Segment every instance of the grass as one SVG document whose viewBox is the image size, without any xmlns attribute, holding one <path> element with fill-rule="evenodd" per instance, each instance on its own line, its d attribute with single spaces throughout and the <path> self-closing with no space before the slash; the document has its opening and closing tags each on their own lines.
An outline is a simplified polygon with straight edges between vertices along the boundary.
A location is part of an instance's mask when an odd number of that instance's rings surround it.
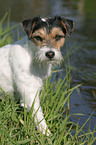
<svg viewBox="0 0 96 145">
<path fill-rule="evenodd" d="M 91 145 L 95 144 L 96 137 L 95 136 L 95 131 L 96 133 L 95 126 L 93 131 L 90 130 L 90 124 L 87 132 L 84 132 L 84 128 L 85 124 L 89 121 L 91 115 L 82 126 L 79 126 L 79 123 L 75 123 L 70 120 L 71 113 L 70 115 L 69 112 L 69 104 L 70 96 L 72 93 L 79 85 L 72 88 L 70 86 L 71 77 L 70 76 L 70 62 L 68 58 L 68 65 L 65 70 L 66 71 L 66 75 L 64 79 L 63 80 L 59 79 L 58 82 L 55 79 L 55 74 L 53 78 L 49 77 L 45 82 L 44 85 L 44 89 L 41 91 L 40 96 L 41 104 L 44 115 L 49 128 L 52 133 L 48 136 L 44 135 L 36 129 L 36 124 L 34 123 L 34 119 L 35 115 L 33 118 L 31 117 L 33 112 L 34 103 L 33 103 L 30 111 L 28 112 L 25 108 L 22 108 L 18 102 L 14 102 L 13 96 L 10 94 L 6 94 L 1 88 L 2 92 L 2 95 L 0 101 L 0 141 L 1 145 L 52 145 Z M 11 28 L 10 29 L 9 22 L 9 16 L 6 14 L 2 21 L 1 19 L 0 26 L 0 47 L 4 45 L 12 42 L 11 35 L 8 33 L 15 27 Z M 8 18 L 7 24 L 7 28 L 3 29 L 3 23 L 6 17 L 6 19 Z M 76 114 L 79 115 L 81 114 Z"/>
</svg>

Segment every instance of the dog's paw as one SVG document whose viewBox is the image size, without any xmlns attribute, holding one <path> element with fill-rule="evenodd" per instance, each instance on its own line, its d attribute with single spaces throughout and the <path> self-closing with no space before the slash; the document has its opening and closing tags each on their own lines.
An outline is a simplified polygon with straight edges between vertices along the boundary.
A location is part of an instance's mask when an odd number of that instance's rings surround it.
<svg viewBox="0 0 96 145">
<path fill-rule="evenodd" d="M 42 133 L 47 136 L 49 136 L 51 133 L 49 129 L 46 129 L 46 130 L 42 128 Z"/>
<path fill-rule="evenodd" d="M 45 121 L 46 120 L 42 120 L 42 121 L 39 125 L 38 127 L 41 132 L 45 135 L 49 136 L 51 134 L 50 130 L 49 130 L 47 125 Z"/>
<path fill-rule="evenodd" d="M 48 137 L 51 133 L 49 129 L 48 128 L 46 136 L 47 135 Z"/>
</svg>

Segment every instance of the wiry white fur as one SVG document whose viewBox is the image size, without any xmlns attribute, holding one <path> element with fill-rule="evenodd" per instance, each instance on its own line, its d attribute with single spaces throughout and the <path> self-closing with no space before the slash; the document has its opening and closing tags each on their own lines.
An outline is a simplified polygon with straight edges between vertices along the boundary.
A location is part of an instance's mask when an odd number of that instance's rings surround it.
<svg viewBox="0 0 96 145">
<path fill-rule="evenodd" d="M 33 44 L 31 40 L 29 41 L 26 35 L 22 40 L 15 42 L 17 43 L 7 45 L 1 48 L 0 49 L 0 87 L 7 92 L 18 92 L 20 93 L 20 97 L 21 105 L 24 105 L 24 96 L 25 98 L 25 105 L 30 109 L 36 95 L 37 93 L 37 95 L 34 106 L 34 114 L 37 110 L 37 116 L 35 119 L 35 121 L 36 123 L 41 121 L 41 123 L 39 123 L 39 126 L 40 130 L 43 130 L 44 135 L 47 128 L 47 126 L 41 109 L 39 99 L 39 92 L 42 88 L 43 84 L 43 80 L 47 78 L 50 75 L 51 71 L 51 64 L 47 57 L 45 55 L 46 52 L 50 50 L 50 48 L 45 47 L 41 48 L 37 47 Z M 55 53 L 55 57 L 54 58 L 56 62 L 60 62 L 62 58 L 62 57 L 60 52 L 54 48 L 52 49 Z M 47 135 L 50 133 L 49 129 Z M 39 107 L 39 111 L 38 109 Z"/>
</svg>

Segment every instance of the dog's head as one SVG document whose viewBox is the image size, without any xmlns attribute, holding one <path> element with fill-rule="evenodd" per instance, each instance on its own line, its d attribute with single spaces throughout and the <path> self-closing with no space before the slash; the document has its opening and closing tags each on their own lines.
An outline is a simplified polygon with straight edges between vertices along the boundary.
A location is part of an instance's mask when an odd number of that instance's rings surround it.
<svg viewBox="0 0 96 145">
<path fill-rule="evenodd" d="M 30 41 L 31 40 L 33 42 L 38 50 L 35 54 L 37 56 L 35 57 L 38 61 L 42 62 L 43 61 L 60 63 L 62 59 L 62 55 L 61 54 L 60 49 L 63 45 L 65 41 L 65 34 L 66 36 L 66 33 L 69 38 L 71 33 L 72 33 L 74 25 L 74 22 L 72 20 L 66 19 L 62 17 L 58 16 L 52 18 L 51 17 L 47 18 L 44 18 L 36 17 L 32 19 L 24 20 L 21 24 L 23 28 L 23 29 L 27 35 Z"/>
</svg>

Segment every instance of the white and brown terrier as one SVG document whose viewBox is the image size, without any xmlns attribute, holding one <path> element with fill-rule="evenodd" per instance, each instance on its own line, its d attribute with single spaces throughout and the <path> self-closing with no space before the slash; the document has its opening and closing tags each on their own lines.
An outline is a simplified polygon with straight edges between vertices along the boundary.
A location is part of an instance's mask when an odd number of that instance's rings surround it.
<svg viewBox="0 0 96 145">
<path fill-rule="evenodd" d="M 42 110 L 40 106 L 39 95 L 39 93 L 42 88 L 43 84 L 43 80 L 47 78 L 51 73 L 51 70 L 52 64 L 60 64 L 61 60 L 63 59 L 61 54 L 60 49 L 63 45 L 65 40 L 65 35 L 68 34 L 68 38 L 73 30 L 73 25 L 74 25 L 73 21 L 59 16 L 55 16 L 57 17 L 49 18 L 44 18 L 36 17 L 32 19 L 24 20 L 22 24 L 23 29 L 27 35 L 21 40 L 16 42 L 12 44 L 7 45 L 1 48 L 0 49 L 0 86 L 4 91 L 9 92 L 19 92 L 21 105 L 25 106 L 24 105 L 24 97 L 25 99 L 25 103 L 26 107 L 30 109 L 32 104 L 35 98 L 34 109 L 33 113 L 37 112 L 35 119 L 36 123 L 40 122 L 38 126 L 39 129 L 45 134 L 47 127 L 46 122 L 43 116 Z M 50 132 L 49 129 L 48 131 L 47 129 L 47 136 Z M 36 94 L 37 95 L 36 99 L 35 99 Z"/>
</svg>

